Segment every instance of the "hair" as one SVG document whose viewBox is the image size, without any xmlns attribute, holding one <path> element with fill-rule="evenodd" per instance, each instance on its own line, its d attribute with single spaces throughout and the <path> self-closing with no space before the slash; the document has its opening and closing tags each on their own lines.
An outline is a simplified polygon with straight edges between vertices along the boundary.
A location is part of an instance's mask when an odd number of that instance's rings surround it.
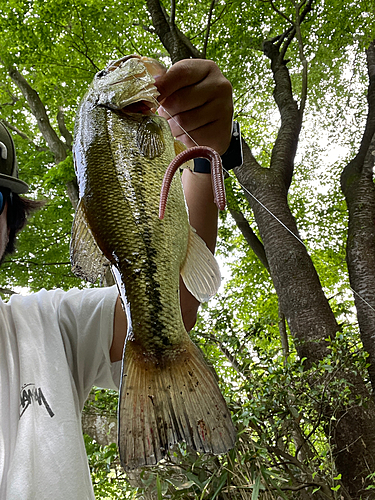
<svg viewBox="0 0 375 500">
<path fill-rule="evenodd" d="M 22 197 L 14 193 L 9 194 L 7 197 L 8 204 L 7 211 L 7 223 L 9 231 L 9 240 L 3 257 L 9 254 L 14 253 L 16 245 L 16 234 L 23 229 L 27 222 L 29 215 L 44 206 L 46 202 L 43 200 L 32 200 Z"/>
</svg>

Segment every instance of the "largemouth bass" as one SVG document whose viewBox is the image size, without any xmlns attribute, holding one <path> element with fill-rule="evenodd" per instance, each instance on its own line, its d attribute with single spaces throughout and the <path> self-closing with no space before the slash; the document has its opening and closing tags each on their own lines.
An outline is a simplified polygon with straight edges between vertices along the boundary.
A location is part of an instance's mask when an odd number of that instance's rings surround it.
<svg viewBox="0 0 375 500">
<path fill-rule="evenodd" d="M 221 454 L 233 447 L 236 435 L 229 412 L 211 369 L 206 364 L 200 351 L 189 338 L 182 320 L 179 299 L 180 273 L 189 289 L 201 302 L 207 300 L 216 292 L 220 282 L 220 275 L 216 261 L 206 245 L 190 226 L 180 176 L 169 179 L 170 189 L 162 221 L 159 217 L 159 201 L 161 187 L 166 170 L 180 148 L 174 139 L 166 120 L 154 114 L 152 109 L 158 94 L 153 77 L 147 69 L 154 64 L 135 56 L 129 56 L 108 66 L 96 75 L 78 110 L 75 128 L 74 155 L 80 198 L 72 230 L 71 249 L 72 269 L 78 276 L 93 282 L 111 266 L 118 284 L 128 321 L 128 330 L 125 344 L 119 402 L 119 448 L 122 465 L 126 470 L 154 464 L 164 457 L 172 445 L 183 440 L 197 451 Z"/>
</svg>

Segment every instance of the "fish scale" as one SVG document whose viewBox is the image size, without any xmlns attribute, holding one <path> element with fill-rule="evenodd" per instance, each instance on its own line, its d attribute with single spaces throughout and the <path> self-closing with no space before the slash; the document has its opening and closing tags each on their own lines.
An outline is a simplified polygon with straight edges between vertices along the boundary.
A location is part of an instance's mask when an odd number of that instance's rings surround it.
<svg viewBox="0 0 375 500">
<path fill-rule="evenodd" d="M 72 230 L 71 249 L 72 269 L 80 276 L 93 282 L 111 265 L 117 282 L 128 321 L 128 328 L 124 351 L 119 403 L 119 446 L 121 463 L 126 470 L 157 463 L 175 443 L 184 441 L 198 451 L 217 454 L 227 452 L 235 443 L 235 432 L 228 409 L 218 387 L 214 373 L 206 364 L 201 352 L 191 341 L 183 323 L 179 298 L 180 274 L 193 295 L 201 301 L 213 295 L 220 283 L 220 276 L 216 261 L 204 243 L 190 226 L 180 176 L 172 178 L 164 219 L 159 219 L 159 195 L 165 172 L 176 154 L 177 146 L 166 120 L 158 116 L 135 112 L 137 101 L 142 101 L 140 110 L 148 109 L 146 105 L 157 92 L 142 60 L 134 56 L 117 62 L 97 75 L 82 102 L 77 114 L 73 149 L 80 194 L 80 199 Z M 142 91 L 147 84 L 147 92 Z"/>
<path fill-rule="evenodd" d="M 133 335 L 137 334 L 138 324 L 145 324 L 144 318 L 149 316 L 149 331 L 152 345 L 156 346 L 155 329 L 159 332 L 157 338 L 163 336 L 163 331 L 171 329 L 174 335 L 178 314 L 178 287 L 174 286 L 174 297 L 171 296 L 173 289 L 169 286 L 170 294 L 160 295 L 160 282 L 171 282 L 175 284 L 179 275 L 179 267 L 174 256 L 173 241 L 168 233 L 166 236 L 162 222 L 150 227 L 149 220 L 155 218 L 158 212 L 158 196 L 148 186 L 159 185 L 162 181 L 161 169 L 155 169 L 153 165 L 140 161 L 140 153 L 135 151 L 128 159 L 127 171 L 132 182 L 121 186 L 122 192 L 126 194 L 126 201 L 129 205 L 126 219 L 134 222 L 133 227 L 126 227 L 127 243 L 125 249 L 121 238 L 119 245 L 121 250 L 116 252 L 124 252 L 126 256 L 126 267 L 120 268 L 120 272 L 127 283 L 126 289 L 131 311 Z M 180 194 L 172 189 L 171 193 L 169 217 L 174 226 L 186 212 L 176 211 L 174 206 L 180 206 L 182 201 Z M 125 121 L 113 113 L 111 118 L 117 124 L 112 128 L 116 136 L 122 137 L 127 130 L 122 130 Z M 118 157 L 123 145 L 119 145 L 112 153 L 118 174 L 122 174 L 123 166 Z M 171 150 L 163 159 L 166 163 L 174 156 Z M 133 263 L 128 256 L 138 252 L 139 256 Z M 145 284 L 145 296 L 139 295 L 139 287 Z M 116 237 L 116 242 L 108 241 L 108 246 L 113 249 L 118 243 Z M 184 249 L 180 240 L 181 251 L 186 253 L 187 239 L 187 230 Z M 163 249 L 163 259 L 159 256 L 158 247 Z M 121 262 L 125 260 L 119 253 L 117 257 Z M 147 345 L 150 340 L 146 338 L 143 342 Z M 175 264 L 174 269 L 170 264 L 174 260 Z M 167 126 L 164 133 L 170 133 Z M 113 235 L 114 229 L 108 232 Z M 141 334 L 145 335 L 144 327 Z M 124 177 L 118 175 L 119 180 Z M 137 217 L 133 215 L 138 211 Z M 117 200 L 117 206 L 121 201 Z M 117 218 L 115 224 L 117 226 Z"/>
</svg>

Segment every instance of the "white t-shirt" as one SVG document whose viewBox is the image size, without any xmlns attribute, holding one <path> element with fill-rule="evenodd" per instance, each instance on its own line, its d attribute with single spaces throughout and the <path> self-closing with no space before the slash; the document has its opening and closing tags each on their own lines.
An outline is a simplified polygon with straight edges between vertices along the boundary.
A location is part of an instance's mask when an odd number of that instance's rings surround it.
<svg viewBox="0 0 375 500">
<path fill-rule="evenodd" d="M 93 385 L 117 390 L 120 374 L 120 363 L 111 364 L 109 354 L 113 333 L 113 320 L 117 289 L 113 287 L 102 289 L 40 291 L 28 296 L 13 295 L 8 303 L 0 302 L 0 500 L 85 500 L 94 498 L 81 427 L 81 412 L 85 401 Z"/>
</svg>

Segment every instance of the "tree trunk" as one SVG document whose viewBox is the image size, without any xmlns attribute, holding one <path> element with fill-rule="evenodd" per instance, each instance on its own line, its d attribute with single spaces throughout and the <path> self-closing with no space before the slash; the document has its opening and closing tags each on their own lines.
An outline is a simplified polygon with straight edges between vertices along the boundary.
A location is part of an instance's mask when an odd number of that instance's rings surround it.
<svg viewBox="0 0 375 500">
<path fill-rule="evenodd" d="M 249 191 L 246 195 L 254 213 L 266 254 L 270 272 L 279 300 L 280 308 L 287 320 L 291 333 L 295 339 L 297 351 L 307 368 L 323 359 L 329 352 L 329 339 L 334 339 L 339 328 L 327 299 L 323 292 L 319 278 L 305 247 L 300 240 L 295 220 L 290 211 L 287 200 L 288 190 L 293 173 L 293 163 L 302 120 L 292 94 L 289 74 L 278 46 L 268 42 L 264 45 L 266 54 L 270 59 L 275 82 L 274 96 L 281 115 L 281 125 L 272 154 L 270 168 L 266 169 L 259 166 L 248 147 L 244 145 L 244 165 L 235 169 L 235 174 L 242 185 Z M 328 436 L 333 444 L 337 467 L 342 476 L 343 484 L 353 498 L 375 498 L 375 493 L 365 489 L 371 482 L 365 479 L 375 468 L 375 406 L 361 377 L 349 369 L 345 373 L 340 369 L 336 374 L 335 381 L 343 381 L 351 390 L 351 401 L 355 401 L 357 396 L 366 403 L 363 407 L 350 404 L 342 406 L 338 400 L 333 408 L 327 404 L 323 410 L 323 416 Z"/>
<path fill-rule="evenodd" d="M 373 391 L 375 393 L 375 189 L 373 177 L 375 146 L 375 42 L 371 42 L 367 54 L 368 71 L 370 82 L 367 95 L 369 107 L 365 130 L 358 153 L 354 159 L 343 170 L 341 178 L 341 187 L 346 199 L 349 215 L 347 243 L 347 262 L 351 286 L 353 290 L 362 343 L 369 356 L 369 374 Z"/>
<path fill-rule="evenodd" d="M 98 444 L 102 446 L 106 446 L 112 443 L 117 443 L 117 421 L 116 417 L 106 415 L 93 412 L 88 412 L 84 411 L 82 414 L 82 432 L 88 435 L 95 440 Z"/>
<path fill-rule="evenodd" d="M 147 0 L 147 7 L 152 19 L 154 27 L 162 43 L 169 53 L 173 64 L 174 63 L 182 59 L 195 58 L 202 58 L 203 56 L 193 45 L 190 41 L 176 26 L 173 13 L 168 17 L 165 10 L 159 0 Z"/>
<path fill-rule="evenodd" d="M 301 359 L 306 359 L 305 366 L 309 368 L 329 353 L 327 339 L 335 337 L 338 326 L 324 294 L 317 274 L 305 247 L 260 205 L 250 197 L 249 202 L 252 207 L 265 249 L 270 271 L 279 300 L 281 309 L 286 316 L 290 330 L 297 343 L 297 351 Z M 350 388 L 353 401 L 358 395 L 366 402 L 366 406 L 341 406 L 335 407 L 325 406 L 323 416 L 328 434 L 332 441 L 337 468 L 342 475 L 342 481 L 353 498 L 357 498 L 364 485 L 368 486 L 364 479 L 371 471 L 375 470 L 375 404 L 369 397 L 367 389 L 361 377 L 353 372 L 344 373 L 341 371 L 336 374 L 336 380 L 344 379 Z M 272 167 L 256 173 L 247 162 L 240 168 L 236 169 L 236 174 L 240 182 L 264 205 L 297 236 L 296 224 L 287 204 L 286 189 L 272 173 Z M 370 491 L 363 498 L 375 498 L 375 494 Z"/>
</svg>

